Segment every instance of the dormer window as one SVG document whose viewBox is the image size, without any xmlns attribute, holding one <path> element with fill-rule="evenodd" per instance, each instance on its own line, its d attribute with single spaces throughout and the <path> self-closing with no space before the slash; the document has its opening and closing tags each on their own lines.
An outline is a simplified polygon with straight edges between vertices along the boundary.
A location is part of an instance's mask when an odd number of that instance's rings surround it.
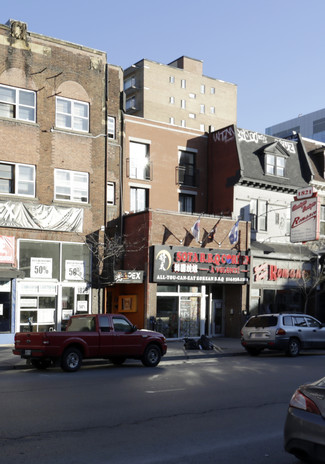
<svg viewBox="0 0 325 464">
<path fill-rule="evenodd" d="M 284 177 L 285 175 L 285 159 L 284 157 L 267 154 L 266 157 L 266 174 L 267 174 Z"/>
</svg>

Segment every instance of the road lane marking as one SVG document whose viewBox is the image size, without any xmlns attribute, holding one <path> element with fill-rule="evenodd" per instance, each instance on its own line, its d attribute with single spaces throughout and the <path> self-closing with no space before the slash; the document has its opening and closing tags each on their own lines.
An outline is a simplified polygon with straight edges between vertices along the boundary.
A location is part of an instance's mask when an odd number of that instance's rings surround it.
<svg viewBox="0 0 325 464">
<path fill-rule="evenodd" d="M 167 393 L 177 391 L 183 391 L 186 389 L 182 388 L 178 388 L 180 389 L 173 389 L 159 390 L 151 391 L 147 391 L 145 392 L 149 394 L 162 393 Z"/>
</svg>

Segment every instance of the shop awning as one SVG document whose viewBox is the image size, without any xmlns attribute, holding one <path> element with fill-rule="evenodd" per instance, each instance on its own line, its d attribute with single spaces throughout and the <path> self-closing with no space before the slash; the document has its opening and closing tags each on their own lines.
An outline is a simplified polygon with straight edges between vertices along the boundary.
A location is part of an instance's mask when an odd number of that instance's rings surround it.
<svg viewBox="0 0 325 464">
<path fill-rule="evenodd" d="M 25 273 L 24 272 L 10 266 L 0 266 L 0 280 L 8 279 L 23 278 L 25 277 Z"/>
</svg>

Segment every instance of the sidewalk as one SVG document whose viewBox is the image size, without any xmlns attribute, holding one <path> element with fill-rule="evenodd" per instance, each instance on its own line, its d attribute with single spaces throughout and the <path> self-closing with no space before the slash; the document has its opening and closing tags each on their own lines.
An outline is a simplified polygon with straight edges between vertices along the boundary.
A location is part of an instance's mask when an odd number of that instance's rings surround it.
<svg viewBox="0 0 325 464">
<path fill-rule="evenodd" d="M 216 337 L 214 338 L 210 338 L 210 340 L 214 346 L 214 350 L 185 350 L 183 340 L 168 340 L 167 345 L 168 345 L 167 354 L 163 357 L 161 362 L 181 360 L 187 361 L 187 360 L 211 358 L 244 355 L 246 352 L 242 346 L 241 347 L 240 339 L 220 337 Z M 0 346 L 0 370 L 21 369 L 27 368 L 26 360 L 24 360 L 12 353 L 13 345 L 7 345 L 5 346 Z"/>
</svg>

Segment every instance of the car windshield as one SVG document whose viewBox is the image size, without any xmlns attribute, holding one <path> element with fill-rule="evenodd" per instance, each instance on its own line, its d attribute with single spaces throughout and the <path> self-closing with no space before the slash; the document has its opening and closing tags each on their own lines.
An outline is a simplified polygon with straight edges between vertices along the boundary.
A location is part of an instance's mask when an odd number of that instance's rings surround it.
<svg viewBox="0 0 325 464">
<path fill-rule="evenodd" d="M 277 325 L 277 317 L 275 316 L 259 316 L 257 317 L 253 317 L 246 322 L 246 327 L 256 327 L 254 328 L 263 327 L 272 327 Z"/>
</svg>

